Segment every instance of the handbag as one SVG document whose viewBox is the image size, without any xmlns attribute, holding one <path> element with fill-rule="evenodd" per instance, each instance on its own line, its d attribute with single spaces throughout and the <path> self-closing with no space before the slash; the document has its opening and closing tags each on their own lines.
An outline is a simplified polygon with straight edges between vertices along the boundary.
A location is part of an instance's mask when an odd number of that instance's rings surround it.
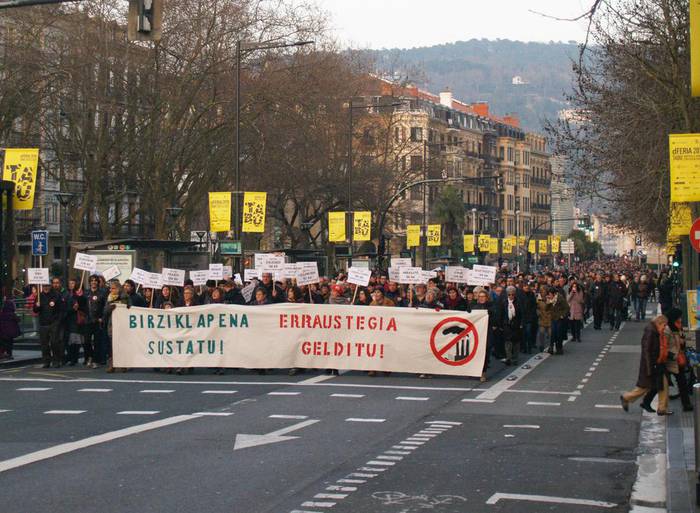
<svg viewBox="0 0 700 513">
<path fill-rule="evenodd" d="M 688 364 L 688 359 L 686 354 L 685 351 L 681 350 L 676 356 L 676 361 L 679 367 L 682 368 L 686 367 Z"/>
</svg>

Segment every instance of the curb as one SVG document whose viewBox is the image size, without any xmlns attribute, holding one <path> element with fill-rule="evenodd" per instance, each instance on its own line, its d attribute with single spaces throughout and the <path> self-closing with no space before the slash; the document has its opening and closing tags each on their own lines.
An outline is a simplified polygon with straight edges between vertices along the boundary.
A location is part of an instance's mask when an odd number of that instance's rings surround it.
<svg viewBox="0 0 700 513">
<path fill-rule="evenodd" d="M 638 468 L 630 500 L 630 513 L 667 513 L 667 462 L 666 423 L 667 417 L 644 413 L 641 421 L 636 463 Z"/>
<path fill-rule="evenodd" d="M 18 359 L 6 361 L 0 361 L 0 369 L 6 369 L 18 367 L 26 365 L 30 365 L 40 363 L 43 361 L 41 357 L 35 358 L 28 358 Z"/>
</svg>

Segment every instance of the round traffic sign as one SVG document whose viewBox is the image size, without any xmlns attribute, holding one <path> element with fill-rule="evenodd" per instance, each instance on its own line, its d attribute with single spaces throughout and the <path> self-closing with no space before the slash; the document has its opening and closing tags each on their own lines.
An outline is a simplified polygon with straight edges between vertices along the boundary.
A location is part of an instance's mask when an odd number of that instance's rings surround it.
<svg viewBox="0 0 700 513">
<path fill-rule="evenodd" d="M 461 366 L 470 362 L 476 355 L 479 344 L 478 333 L 474 324 L 465 318 L 457 317 L 449 317 L 439 322 L 432 330 L 430 338 L 430 346 L 431 350 L 437 359 L 443 363 L 452 366 Z"/>
<path fill-rule="evenodd" d="M 690 242 L 696 252 L 700 253 L 700 217 L 693 222 L 689 235 Z"/>
</svg>

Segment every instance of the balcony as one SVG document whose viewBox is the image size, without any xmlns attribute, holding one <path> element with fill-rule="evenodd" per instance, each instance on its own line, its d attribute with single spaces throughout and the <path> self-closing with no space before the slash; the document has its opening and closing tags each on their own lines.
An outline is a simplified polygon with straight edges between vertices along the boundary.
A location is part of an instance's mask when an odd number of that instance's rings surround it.
<svg viewBox="0 0 700 513">
<path fill-rule="evenodd" d="M 536 211 L 551 211 L 551 205 L 547 204 L 539 203 L 533 203 L 535 202 L 531 203 L 531 210 Z"/>
<path fill-rule="evenodd" d="M 532 176 L 531 181 L 532 185 L 549 188 L 551 185 L 551 179 L 533 177 Z"/>
<path fill-rule="evenodd" d="M 537 229 L 532 230 L 532 235 L 551 235 L 551 229 L 539 228 Z"/>
</svg>

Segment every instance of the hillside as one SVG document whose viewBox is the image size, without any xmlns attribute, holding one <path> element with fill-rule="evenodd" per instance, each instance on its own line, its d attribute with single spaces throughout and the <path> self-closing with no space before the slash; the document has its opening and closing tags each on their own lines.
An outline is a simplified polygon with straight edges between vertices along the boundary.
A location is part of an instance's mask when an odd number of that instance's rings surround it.
<svg viewBox="0 0 700 513">
<path fill-rule="evenodd" d="M 369 51 L 380 73 L 399 76 L 435 93 L 448 87 L 453 91 L 455 98 L 468 102 L 485 101 L 490 104 L 492 112 L 500 115 L 512 113 L 518 114 L 525 129 L 540 131 L 544 118 L 556 118 L 558 111 L 567 108 L 563 95 L 570 90 L 573 77 L 570 59 L 578 57 L 578 47 L 572 43 L 528 43 L 506 40 L 474 40 L 436 46 L 410 49 L 396 49 Z M 513 85 L 512 78 L 519 75 L 526 82 L 521 85 Z"/>
</svg>

